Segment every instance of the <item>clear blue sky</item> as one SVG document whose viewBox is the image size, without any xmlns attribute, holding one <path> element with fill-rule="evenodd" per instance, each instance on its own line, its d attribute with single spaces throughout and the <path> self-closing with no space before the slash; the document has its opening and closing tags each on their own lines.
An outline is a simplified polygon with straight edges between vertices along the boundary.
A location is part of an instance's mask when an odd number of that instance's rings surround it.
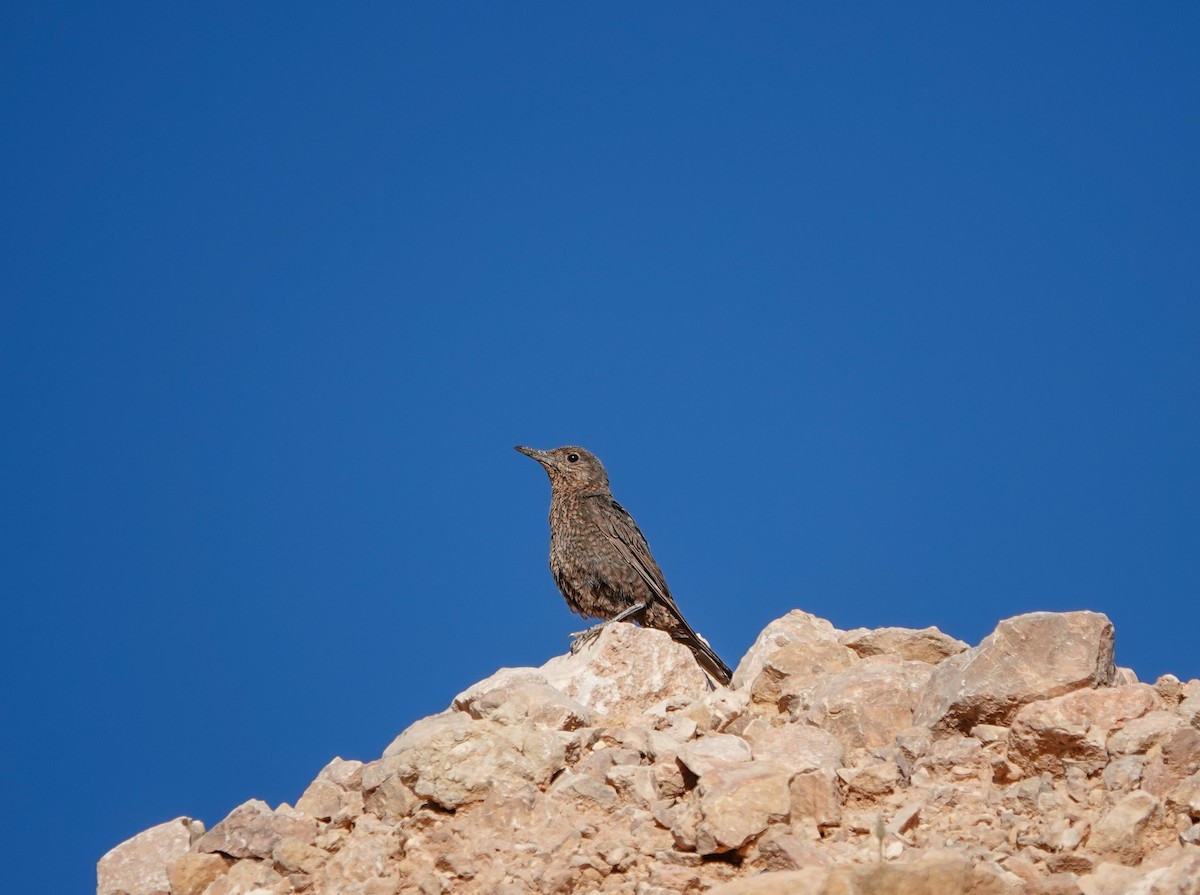
<svg viewBox="0 0 1200 895">
<path fill-rule="evenodd" d="M 617 496 L 639 520 L 688 618 L 733 665 L 767 622 L 798 606 L 846 627 L 932 624 L 974 644 L 1000 619 L 1031 610 L 1097 609 L 1116 622 L 1118 661 L 1143 677 L 1200 675 L 1200 109 L 1200 15 L 1195 4 L 565 4 L 56 4 L 9 8 L 0 37 L 3 172 L 0 355 L 4 823 L 11 891 L 87 891 L 98 856 L 135 832 L 182 813 L 214 823 L 247 797 L 291 802 L 330 757 L 374 759 L 398 731 L 500 666 L 541 664 L 577 629 L 546 570 L 548 483 L 511 445 L 585 444 L 607 463 Z"/>
</svg>

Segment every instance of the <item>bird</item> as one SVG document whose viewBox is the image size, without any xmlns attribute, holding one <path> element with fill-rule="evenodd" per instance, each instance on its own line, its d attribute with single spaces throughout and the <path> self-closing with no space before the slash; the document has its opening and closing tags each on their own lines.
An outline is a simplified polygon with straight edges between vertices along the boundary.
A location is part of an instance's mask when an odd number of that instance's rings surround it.
<svg viewBox="0 0 1200 895">
<path fill-rule="evenodd" d="M 688 624 L 669 590 L 664 576 L 652 555 L 646 539 L 628 511 L 613 498 L 606 469 L 595 455 L 580 446 L 565 446 L 546 451 L 518 445 L 514 449 L 538 462 L 549 476 L 552 491 L 549 518 L 551 534 L 549 562 L 555 582 L 571 610 L 583 616 L 602 619 L 602 623 L 579 634 L 572 649 L 599 633 L 606 625 L 630 619 L 646 627 L 662 630 L 691 650 L 701 668 L 716 682 L 728 686 L 733 673 L 706 641 Z"/>
</svg>

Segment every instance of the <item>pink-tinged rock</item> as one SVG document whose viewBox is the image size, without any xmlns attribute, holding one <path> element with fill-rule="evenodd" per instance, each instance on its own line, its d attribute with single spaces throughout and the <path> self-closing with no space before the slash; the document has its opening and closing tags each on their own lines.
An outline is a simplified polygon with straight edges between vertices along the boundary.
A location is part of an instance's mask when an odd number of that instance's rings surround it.
<svg viewBox="0 0 1200 895">
<path fill-rule="evenodd" d="M 194 832 L 203 832 L 203 826 L 189 818 L 180 817 L 148 829 L 115 847 L 101 858 L 97 866 L 97 895 L 113 895 L 123 892 L 133 895 L 148 895 L 167 892 L 169 886 L 168 867 L 178 858 L 190 849 Z"/>
<path fill-rule="evenodd" d="M 843 764 L 844 749 L 840 741 L 828 732 L 806 724 L 792 723 L 774 726 L 764 719 L 755 719 L 745 729 L 744 736 L 751 746 L 755 760 L 772 761 L 785 767 L 794 773 L 822 769 L 832 772 Z"/>
<path fill-rule="evenodd" d="M 1147 841 L 1161 824 L 1163 813 L 1159 800 L 1144 791 L 1135 791 L 1125 796 L 1114 805 L 1094 827 L 1087 843 L 1088 850 L 1093 853 L 1112 857 L 1124 864 L 1135 865 L 1141 862 L 1147 852 Z"/>
<path fill-rule="evenodd" d="M 964 856 L 942 852 L 916 856 L 913 860 L 849 865 L 765 874 L 720 885 L 709 890 L 708 895 L 1015 895 L 1015 890 L 993 869 L 982 863 L 974 864 Z"/>
<path fill-rule="evenodd" d="M 227 872 L 232 864 L 234 859 L 219 854 L 189 852 L 179 856 L 167 869 L 171 895 L 201 895 L 213 881 Z"/>
<path fill-rule="evenodd" d="M 451 711 L 417 721 L 386 749 L 380 773 L 385 777 L 393 774 L 419 798 L 450 810 L 484 799 L 493 789 L 519 792 L 526 784 L 543 785 L 566 764 L 565 734 L 537 728 L 508 727 L 489 721 L 474 720 L 464 713 Z M 363 786 L 375 779 L 364 769 Z"/>
<path fill-rule="evenodd" d="M 992 868 L 982 862 L 972 862 L 960 853 L 944 850 L 922 854 L 916 852 L 911 860 L 835 867 L 823 895 L 869 895 L 983 895 L 1013 895 L 1011 886 Z"/>
<path fill-rule="evenodd" d="M 968 649 L 968 644 L 943 633 L 937 628 L 931 626 L 921 630 L 898 627 L 888 627 L 876 629 L 862 628 L 840 633 L 839 641 L 853 650 L 858 656 L 891 655 L 904 660 L 924 662 L 933 665 Z"/>
<path fill-rule="evenodd" d="M 950 658 L 936 666 L 915 713 L 914 724 L 940 730 L 955 729 L 966 733 L 979 723 L 1007 725 L 1019 709 L 1030 702 L 1056 697 L 1084 688 L 1107 686 L 1113 682 L 1116 671 L 1113 661 L 1113 626 L 1107 617 L 1099 613 L 1084 611 L 1064 613 L 1034 612 L 1005 620 L 977 646 Z"/>
<path fill-rule="evenodd" d="M 773 656 L 788 645 L 800 645 L 816 647 L 824 644 L 841 645 L 838 641 L 838 632 L 829 621 L 797 609 L 767 625 L 742 659 L 734 673 L 731 686 L 735 690 L 747 687 L 758 678 Z M 845 651 L 833 651 L 828 655 L 840 657 L 834 661 L 844 661 L 848 664 L 857 657 L 845 647 Z M 785 665 L 797 665 L 796 661 L 784 660 Z M 804 656 L 805 650 L 796 652 L 797 657 Z"/>
<path fill-rule="evenodd" d="M 336 758 L 322 770 L 296 803 L 296 809 L 319 820 L 344 823 L 363 811 L 363 803 L 361 782 L 363 763 Z"/>
<path fill-rule="evenodd" d="M 1008 759 L 1027 774 L 1044 772 L 1061 773 L 1064 761 L 1070 761 L 1090 773 L 1102 769 L 1108 761 L 1107 742 L 1111 733 L 1124 723 L 1143 716 L 1161 706 L 1161 700 L 1149 684 L 1136 684 L 1131 686 L 1091 690 L 1081 690 L 1059 697 L 1033 702 L 1021 708 L 1013 719 L 1008 744 Z"/>
<path fill-rule="evenodd" d="M 851 794 L 867 799 L 872 800 L 895 791 L 900 785 L 903 778 L 899 768 L 894 761 L 881 761 L 861 767 L 839 769 L 836 773 Z"/>
<path fill-rule="evenodd" d="M 401 770 L 407 771 L 409 767 L 405 759 L 398 756 L 391 756 L 366 765 L 363 775 L 363 808 L 382 820 L 393 823 L 411 815 L 421 806 L 422 802 L 400 777 Z"/>
<path fill-rule="evenodd" d="M 352 831 L 339 850 L 322 865 L 316 877 L 319 882 L 316 891 L 322 895 L 386 895 L 397 891 L 400 884 L 400 873 L 395 859 L 403 853 L 402 842 L 396 830 L 383 826 L 359 825 Z"/>
<path fill-rule="evenodd" d="M 789 773 L 785 768 L 768 762 L 750 762 L 718 768 L 700 778 L 695 793 L 698 816 L 696 827 L 696 850 L 701 854 L 716 854 L 741 849 L 775 822 L 786 819 L 790 811 Z"/>
<path fill-rule="evenodd" d="M 1174 712 L 1159 709 L 1124 724 L 1112 733 L 1107 742 L 1107 749 L 1110 757 L 1133 755 L 1143 755 L 1167 735 L 1186 726 L 1186 722 Z"/>
<path fill-rule="evenodd" d="M 539 669 L 549 685 L 589 710 L 595 722 L 609 724 L 638 715 L 666 698 L 688 693 L 697 698 L 707 692 L 710 683 L 690 652 L 663 632 L 624 623 L 608 625 L 594 640 L 580 648 L 578 652 L 553 658 Z"/>
<path fill-rule="evenodd" d="M 791 818 L 794 823 L 809 824 L 809 830 L 823 830 L 841 824 L 843 796 L 837 773 L 833 769 L 821 768 L 794 773 L 789 783 Z"/>
<path fill-rule="evenodd" d="M 506 726 L 527 726 L 564 731 L 574 730 L 592 725 L 592 713 L 584 706 L 548 684 L 541 672 L 531 669 L 503 669 L 484 681 L 473 686 L 454 699 L 453 707 L 467 713 L 473 718 L 493 721 Z"/>
<path fill-rule="evenodd" d="M 826 867 L 807 867 L 803 869 L 764 873 L 751 877 L 724 883 L 708 890 L 707 895 L 825 895 L 828 891 L 826 886 L 830 876 L 830 869 Z M 846 895 L 853 895 L 848 890 Z"/>
<path fill-rule="evenodd" d="M 726 734 L 711 734 L 680 746 L 677 754 L 679 759 L 692 773 L 698 777 L 722 765 L 749 762 L 752 756 L 751 747 L 742 737 Z"/>
<path fill-rule="evenodd" d="M 805 717 L 808 722 L 836 737 L 846 749 L 872 749 L 890 744 L 897 733 L 912 726 L 914 709 L 934 669 L 926 663 L 900 660 L 890 656 L 876 656 L 861 661 L 846 670 L 821 678 L 810 691 L 810 707 Z"/>
<path fill-rule="evenodd" d="M 279 810 L 273 810 L 262 800 L 250 800 L 235 808 L 233 812 L 200 838 L 194 845 L 197 852 L 217 852 L 237 858 L 269 858 L 277 842 L 284 837 L 292 837 L 311 845 L 319 831 L 319 826 L 314 818 L 282 805 Z"/>
<path fill-rule="evenodd" d="M 1142 788 L 1161 798 L 1172 792 L 1185 780 L 1200 771 L 1200 731 L 1188 726 L 1165 733 L 1158 747 L 1151 750 L 1143 771 Z"/>
</svg>

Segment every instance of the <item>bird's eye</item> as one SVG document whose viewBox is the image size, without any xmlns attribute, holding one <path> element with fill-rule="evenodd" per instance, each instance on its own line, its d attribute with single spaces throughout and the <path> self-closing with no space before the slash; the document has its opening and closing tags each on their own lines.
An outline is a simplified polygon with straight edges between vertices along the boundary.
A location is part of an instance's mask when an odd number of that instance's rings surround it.
<svg viewBox="0 0 1200 895">
<path fill-rule="evenodd" d="M 579 460 L 579 454 L 571 452 L 567 456 L 568 462 L 574 463 Z"/>
</svg>

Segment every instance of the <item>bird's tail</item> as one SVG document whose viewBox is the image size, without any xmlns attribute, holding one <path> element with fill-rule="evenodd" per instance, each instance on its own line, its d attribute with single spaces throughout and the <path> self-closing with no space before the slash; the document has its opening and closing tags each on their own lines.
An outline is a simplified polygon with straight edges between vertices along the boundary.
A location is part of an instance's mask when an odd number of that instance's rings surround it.
<svg viewBox="0 0 1200 895">
<path fill-rule="evenodd" d="M 705 639 L 685 624 L 669 632 L 674 640 L 688 647 L 692 652 L 698 663 L 707 674 L 723 686 L 728 686 L 732 677 L 732 671 L 718 656 Z"/>
</svg>

